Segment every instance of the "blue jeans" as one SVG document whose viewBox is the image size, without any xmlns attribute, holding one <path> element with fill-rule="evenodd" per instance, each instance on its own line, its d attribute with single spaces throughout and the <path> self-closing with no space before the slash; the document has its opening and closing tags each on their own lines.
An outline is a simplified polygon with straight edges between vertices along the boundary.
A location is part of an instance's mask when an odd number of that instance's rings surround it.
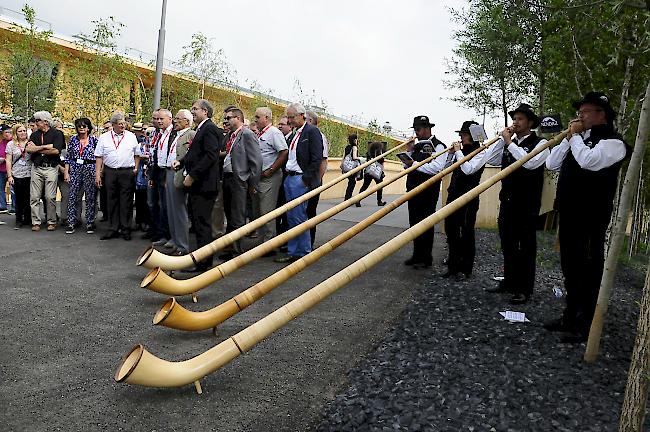
<svg viewBox="0 0 650 432">
<path fill-rule="evenodd" d="M 6 194 L 5 190 L 7 181 L 7 173 L 5 172 L 0 172 L 0 210 L 7 210 L 7 205 Z"/>
<path fill-rule="evenodd" d="M 311 252 L 311 242 L 309 230 L 306 230 L 287 242 L 288 254 L 292 256 L 301 257 Z M 304 184 L 300 175 L 286 177 L 284 184 L 284 189 L 287 202 L 303 195 L 308 192 L 308 188 Z M 287 221 L 290 229 L 306 221 L 307 221 L 307 200 L 287 212 Z"/>
</svg>

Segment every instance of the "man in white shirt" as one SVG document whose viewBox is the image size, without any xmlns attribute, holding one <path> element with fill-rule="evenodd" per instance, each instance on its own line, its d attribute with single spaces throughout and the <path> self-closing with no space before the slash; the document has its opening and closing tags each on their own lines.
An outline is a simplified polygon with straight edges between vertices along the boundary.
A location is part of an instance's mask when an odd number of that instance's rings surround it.
<svg viewBox="0 0 650 432">
<path fill-rule="evenodd" d="M 329 144 L 327 139 L 319 128 L 323 143 L 323 158 L 321 162 L 319 173 L 321 182 L 320 181 L 319 186 L 322 184 L 322 180 L 327 170 L 328 162 L 328 154 Z M 317 213 L 317 206 L 320 198 L 320 194 L 318 194 L 308 200 L 307 211 L 307 215 L 309 219 L 315 217 Z M 317 114 L 313 111 L 307 111 L 306 118 L 308 123 L 318 128 L 319 120 Z M 314 249 L 316 231 L 316 227 L 311 227 L 310 232 L 311 248 Z"/>
<path fill-rule="evenodd" d="M 254 219 L 268 213 L 276 208 L 279 191 L 282 186 L 283 176 L 282 169 L 288 158 L 288 147 L 283 133 L 276 127 L 272 125 L 272 110 L 267 107 L 259 107 L 255 112 L 255 123 L 259 131 L 258 136 L 262 159 L 262 169 L 258 192 L 252 196 Z M 260 231 L 264 242 L 273 238 L 275 229 L 275 222 L 270 220 Z"/>
<path fill-rule="evenodd" d="M 432 129 L 435 125 L 430 122 L 426 115 L 415 116 L 412 126 L 415 132 L 415 142 L 408 152 L 412 159 L 403 165 L 410 166 L 415 162 L 421 162 L 434 154 L 441 153 L 439 156 L 408 174 L 406 183 L 407 191 L 411 190 L 423 183 L 444 169 L 447 155 L 444 151 L 447 147 L 432 134 Z M 423 191 L 408 201 L 409 223 L 411 227 L 415 225 L 435 212 L 441 184 L 437 183 Z M 403 263 L 416 268 L 430 268 L 432 264 L 432 252 L 434 233 L 434 227 L 431 228 L 413 240 L 413 255 Z"/>
<path fill-rule="evenodd" d="M 166 172 L 174 158 L 169 156 L 169 149 L 175 138 L 176 132 L 173 127 L 172 114 L 168 109 L 158 109 L 152 113 L 152 121 L 157 130 L 151 142 L 151 160 L 148 168 L 149 186 L 148 200 L 153 223 L 150 234 L 154 246 L 174 247 L 170 239 L 166 194 L 165 190 L 166 178 Z"/>
<path fill-rule="evenodd" d="M 564 331 L 561 342 L 577 343 L 586 341 L 597 302 L 604 265 L 604 249 L 605 235 L 612 213 L 620 169 L 630 150 L 613 126 L 616 115 L 606 95 L 600 92 L 588 92 L 583 99 L 573 104 L 578 118 L 570 123 L 568 137 L 552 150 L 546 162 L 547 168 L 560 172 L 556 193 L 556 203 L 560 218 L 559 233 L 561 264 L 566 292 L 566 307 L 561 318 L 545 323 L 544 327 L 550 331 Z"/>
<path fill-rule="evenodd" d="M 139 165 L 140 147 L 136 137 L 132 132 L 125 130 L 126 124 L 124 113 L 115 111 L 111 118 L 112 130 L 104 133 L 100 136 L 95 150 L 96 162 L 95 179 L 97 187 L 102 187 L 102 170 L 104 174 L 104 180 L 107 192 L 107 197 L 109 232 L 100 238 L 101 241 L 119 237 L 120 233 L 125 240 L 131 240 L 131 226 L 135 177 Z"/>
<path fill-rule="evenodd" d="M 535 280 L 536 254 L 536 226 L 541 204 L 541 197 L 544 180 L 544 163 L 549 153 L 548 148 L 526 162 L 520 168 L 502 180 L 501 185 L 498 224 L 504 263 L 504 278 L 496 288 L 486 290 L 490 292 L 507 292 L 512 294 L 510 304 L 521 304 L 527 302 L 533 292 Z M 502 138 L 488 149 L 475 157 L 477 163 L 482 160 L 494 165 L 500 165 L 504 169 L 531 152 L 536 148 L 545 144 L 546 140 L 536 135 L 532 130 L 539 126 L 540 121 L 530 105 L 522 103 L 516 109 L 508 112 L 514 123 L 501 132 Z"/>
</svg>

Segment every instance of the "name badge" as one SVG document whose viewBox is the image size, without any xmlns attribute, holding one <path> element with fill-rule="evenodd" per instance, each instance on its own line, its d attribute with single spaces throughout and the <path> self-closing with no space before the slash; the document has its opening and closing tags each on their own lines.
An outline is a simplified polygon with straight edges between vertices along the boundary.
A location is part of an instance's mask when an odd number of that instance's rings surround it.
<svg viewBox="0 0 650 432">
<path fill-rule="evenodd" d="M 77 164 L 81 164 L 83 165 L 85 161 L 83 160 L 85 159 L 77 159 L 76 162 Z"/>
<path fill-rule="evenodd" d="M 26 164 L 26 161 L 22 158 L 16 162 L 16 165 L 23 166 L 27 165 Z"/>
</svg>

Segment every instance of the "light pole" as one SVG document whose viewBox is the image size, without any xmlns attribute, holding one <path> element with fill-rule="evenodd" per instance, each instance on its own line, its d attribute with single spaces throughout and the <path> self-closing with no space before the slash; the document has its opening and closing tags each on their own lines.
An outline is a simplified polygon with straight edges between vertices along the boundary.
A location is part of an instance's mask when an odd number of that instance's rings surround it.
<svg viewBox="0 0 650 432">
<path fill-rule="evenodd" d="M 161 93 L 162 79 L 162 75 L 164 56 L 165 32 L 165 21 L 167 0 L 163 0 L 162 6 L 161 23 L 158 39 L 158 45 L 156 61 L 156 68 L 154 89 L 153 104 L 152 109 L 156 110 L 160 108 Z"/>
</svg>

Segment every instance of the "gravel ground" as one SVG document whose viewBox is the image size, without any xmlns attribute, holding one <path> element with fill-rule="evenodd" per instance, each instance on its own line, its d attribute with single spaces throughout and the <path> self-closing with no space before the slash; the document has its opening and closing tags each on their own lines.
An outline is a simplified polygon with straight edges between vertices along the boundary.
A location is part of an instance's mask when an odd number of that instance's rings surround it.
<svg viewBox="0 0 650 432">
<path fill-rule="evenodd" d="M 324 410 L 318 431 L 408 430 L 451 431 L 615 431 L 622 402 L 638 313 L 638 304 L 643 284 L 643 272 L 627 267 L 620 267 L 605 327 L 600 356 L 595 364 L 586 364 L 581 360 L 586 344 L 566 345 L 558 343 L 557 334 L 546 332 L 541 326 L 543 321 L 560 315 L 565 300 L 553 296 L 553 287 L 562 285 L 558 254 L 553 249 L 554 238 L 547 234 L 539 234 L 536 291 L 530 302 L 522 306 L 510 306 L 506 295 L 485 293 L 484 289 L 497 283 L 491 277 L 500 274 L 502 263 L 497 233 L 489 231 L 477 232 L 477 263 L 472 279 L 460 282 L 446 280 L 436 276 L 443 271 L 442 265 L 433 269 L 414 292 L 397 325 L 366 358 L 349 371 L 347 385 Z M 504 321 L 498 312 L 506 310 L 524 311 L 530 323 L 511 323 Z"/>
</svg>

